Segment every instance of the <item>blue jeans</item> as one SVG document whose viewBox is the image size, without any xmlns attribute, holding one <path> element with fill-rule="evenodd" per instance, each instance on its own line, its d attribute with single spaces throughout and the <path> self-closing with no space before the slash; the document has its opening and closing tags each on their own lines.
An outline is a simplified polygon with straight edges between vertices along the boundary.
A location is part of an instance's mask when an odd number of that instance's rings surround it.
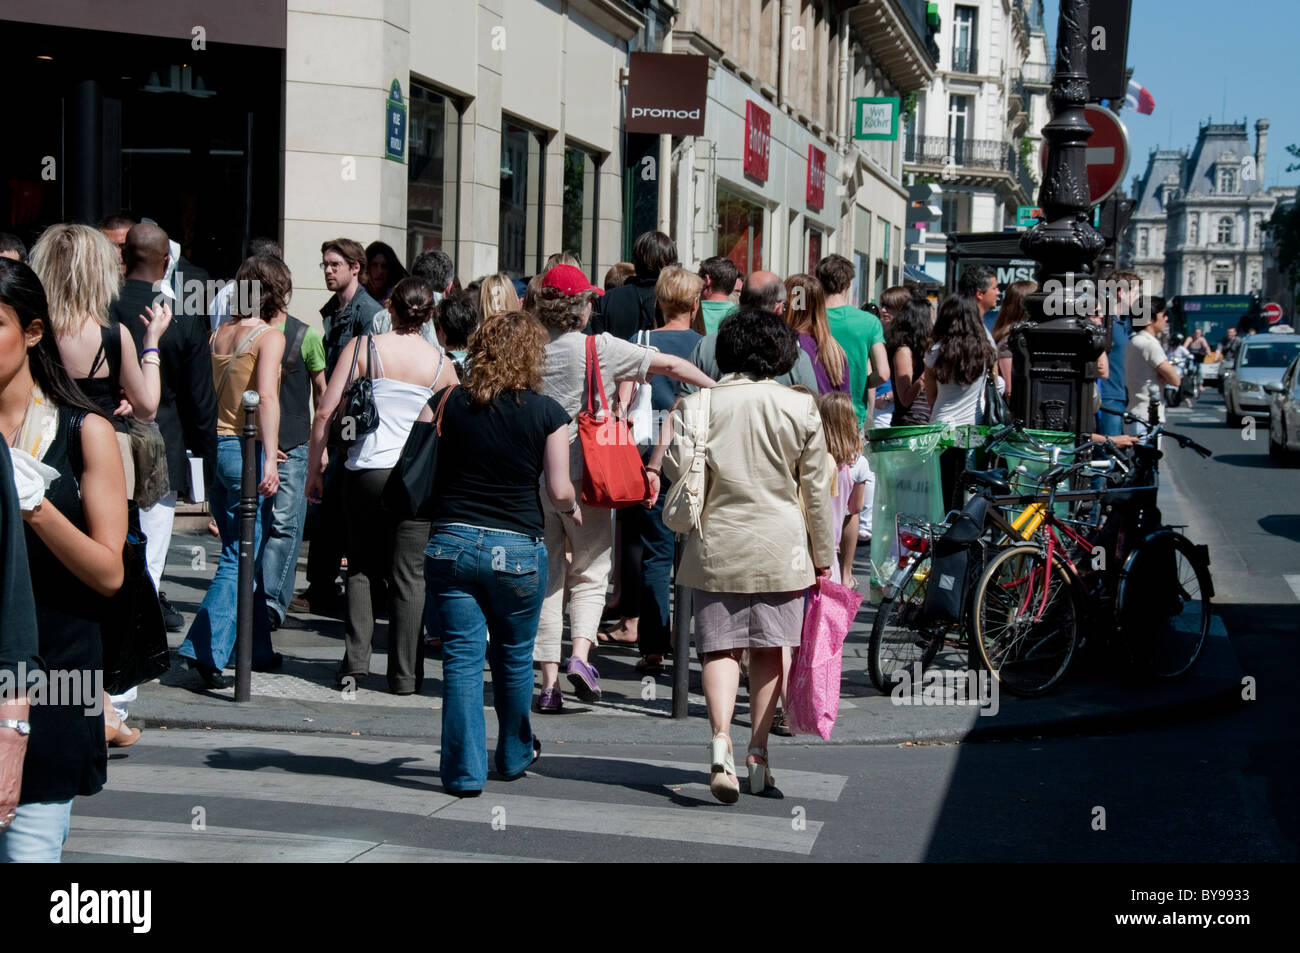
<svg viewBox="0 0 1300 953">
<path fill-rule="evenodd" d="M 1124 423 L 1123 418 L 1110 413 L 1098 412 L 1097 432 L 1106 436 L 1118 436 L 1123 434 Z M 1101 404 L 1103 408 L 1124 412 L 1127 408 L 1124 401 L 1103 400 Z"/>
<path fill-rule="evenodd" d="M 60 863 L 63 845 L 69 833 L 72 798 L 65 801 L 27 803 L 17 807 L 15 816 L 7 829 L 0 833 L 0 863 Z"/>
<path fill-rule="evenodd" d="M 222 435 L 218 437 L 215 485 L 211 494 L 211 509 L 218 526 L 223 546 L 217 570 L 178 655 L 194 661 L 202 668 L 219 671 L 226 666 L 234 649 L 237 634 L 238 598 L 239 507 L 242 472 L 242 457 L 239 437 Z M 267 539 L 272 509 L 270 501 L 258 496 L 258 512 L 255 520 L 253 618 L 253 666 L 258 667 L 269 663 L 273 655 L 261 569 L 263 542 Z M 256 443 L 255 450 L 259 483 L 262 475 L 262 444 Z"/>
<path fill-rule="evenodd" d="M 622 522 L 624 537 L 624 563 L 622 569 L 623 616 L 638 617 L 638 645 L 642 655 L 666 655 L 670 652 L 672 622 L 669 607 L 669 593 L 675 553 L 675 534 L 662 523 L 664 499 L 670 485 L 665 479 L 653 508 L 634 506 L 619 510 L 618 517 Z"/>
<path fill-rule="evenodd" d="M 426 593 L 432 607 L 431 620 L 441 634 L 443 650 L 443 699 L 440 774 L 444 789 L 454 793 L 482 789 L 488 773 L 483 694 L 484 658 L 491 668 L 494 706 L 499 726 L 494 766 L 502 776 L 521 774 L 533 759 L 533 736 L 529 715 L 533 686 L 533 647 L 547 579 L 547 553 L 542 539 L 504 531 L 454 524 L 435 525 L 425 552 Z"/>
<path fill-rule="evenodd" d="M 307 471 L 309 444 L 304 444 L 287 452 L 288 460 L 279 464 L 280 487 L 272 502 L 271 524 L 262 556 L 262 565 L 267 607 L 281 622 L 287 616 L 289 602 L 293 599 L 298 557 L 303 535 L 307 503 L 305 496 L 305 479 Z"/>
</svg>

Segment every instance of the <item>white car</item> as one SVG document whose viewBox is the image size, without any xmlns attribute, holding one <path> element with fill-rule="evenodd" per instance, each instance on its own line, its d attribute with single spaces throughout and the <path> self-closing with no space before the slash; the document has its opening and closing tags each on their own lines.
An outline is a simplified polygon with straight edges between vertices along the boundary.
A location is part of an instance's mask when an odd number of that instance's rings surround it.
<svg viewBox="0 0 1300 953">
<path fill-rule="evenodd" d="M 1269 413 L 1272 395 L 1264 390 L 1266 385 L 1279 383 L 1284 372 L 1300 352 L 1300 335 L 1292 334 L 1265 333 L 1248 336 L 1242 343 L 1233 366 L 1224 376 L 1223 390 L 1228 426 L 1240 427 L 1244 415 L 1264 415 Z"/>
<path fill-rule="evenodd" d="M 1284 374 L 1279 384 L 1265 384 L 1266 391 L 1272 396 L 1269 421 L 1269 453 L 1273 459 L 1286 462 L 1297 459 L 1300 454 L 1300 356 L 1296 356 Z"/>
</svg>

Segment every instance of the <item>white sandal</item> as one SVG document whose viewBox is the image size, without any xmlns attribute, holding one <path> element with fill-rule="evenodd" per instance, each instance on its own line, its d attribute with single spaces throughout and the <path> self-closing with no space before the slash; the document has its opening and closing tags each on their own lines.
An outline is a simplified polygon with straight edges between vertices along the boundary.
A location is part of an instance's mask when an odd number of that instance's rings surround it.
<svg viewBox="0 0 1300 953">
<path fill-rule="evenodd" d="M 761 763 L 756 761 L 752 762 L 747 759 L 746 764 L 749 776 L 750 793 L 761 796 L 777 786 L 769 767 L 767 750 L 763 748 L 748 748 L 748 756 L 761 759 Z"/>
<path fill-rule="evenodd" d="M 710 765 L 711 769 L 710 790 L 717 800 L 725 804 L 733 804 L 739 800 L 740 789 L 728 736 L 723 733 L 713 736 L 710 747 Z"/>
</svg>

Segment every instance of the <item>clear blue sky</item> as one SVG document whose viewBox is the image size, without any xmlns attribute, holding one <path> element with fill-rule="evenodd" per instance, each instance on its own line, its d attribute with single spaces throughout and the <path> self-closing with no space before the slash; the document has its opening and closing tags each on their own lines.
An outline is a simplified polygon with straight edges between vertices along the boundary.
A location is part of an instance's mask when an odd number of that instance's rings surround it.
<svg viewBox="0 0 1300 953">
<path fill-rule="evenodd" d="M 1134 151 L 1124 187 L 1144 171 L 1151 148 L 1192 149 L 1199 125 L 1208 119 L 1240 122 L 1245 117 L 1252 151 L 1254 147 L 1254 123 L 1257 118 L 1270 119 L 1266 185 L 1300 185 L 1300 172 L 1285 173 L 1285 166 L 1293 161 L 1285 152 L 1286 144 L 1300 144 L 1300 4 L 1297 0 L 1133 0 L 1127 60 L 1135 81 L 1150 91 L 1156 103 L 1153 114 L 1143 116 L 1128 108 L 1121 111 Z M 1058 0 L 1044 0 L 1049 62 L 1054 65 Z"/>
</svg>

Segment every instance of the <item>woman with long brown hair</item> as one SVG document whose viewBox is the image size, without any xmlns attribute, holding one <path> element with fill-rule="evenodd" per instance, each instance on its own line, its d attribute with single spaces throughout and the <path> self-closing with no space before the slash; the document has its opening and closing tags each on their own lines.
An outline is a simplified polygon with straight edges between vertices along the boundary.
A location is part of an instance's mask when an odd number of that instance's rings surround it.
<svg viewBox="0 0 1300 953">
<path fill-rule="evenodd" d="M 800 347 L 807 353 L 812 363 L 819 395 L 834 391 L 850 394 L 850 371 L 844 351 L 831 335 L 826 312 L 826 297 L 822 284 L 815 276 L 807 274 L 794 274 L 786 280 L 787 301 L 785 312 L 786 323 L 797 333 Z"/>
<path fill-rule="evenodd" d="M 1026 321 L 1028 317 L 1023 304 L 1025 298 L 1037 290 L 1037 283 L 1030 280 L 1020 280 L 1008 285 L 1004 292 L 1001 306 L 992 330 L 993 339 L 997 349 L 997 368 L 999 376 L 1005 383 L 1004 398 L 1010 398 L 1013 360 L 1009 339 L 1012 328 L 1017 324 Z"/>
<path fill-rule="evenodd" d="M 540 394 L 548 333 L 530 313 L 517 311 L 484 322 L 469 340 L 468 374 L 462 387 L 436 392 L 431 405 L 443 404 L 432 517 L 424 567 L 431 623 L 441 633 L 443 652 L 443 697 L 440 775 L 445 791 L 460 796 L 477 796 L 487 778 L 483 691 L 483 664 L 490 664 L 498 726 L 495 768 L 505 780 L 520 776 L 541 750 L 532 733 L 529 712 L 533 686 L 532 659 L 540 611 L 547 584 L 547 557 L 539 483 L 544 471 L 548 503 L 580 525 L 582 518 L 569 472 L 568 415 L 556 401 Z M 427 405 L 420 419 L 433 420 L 433 409 Z"/>
</svg>

